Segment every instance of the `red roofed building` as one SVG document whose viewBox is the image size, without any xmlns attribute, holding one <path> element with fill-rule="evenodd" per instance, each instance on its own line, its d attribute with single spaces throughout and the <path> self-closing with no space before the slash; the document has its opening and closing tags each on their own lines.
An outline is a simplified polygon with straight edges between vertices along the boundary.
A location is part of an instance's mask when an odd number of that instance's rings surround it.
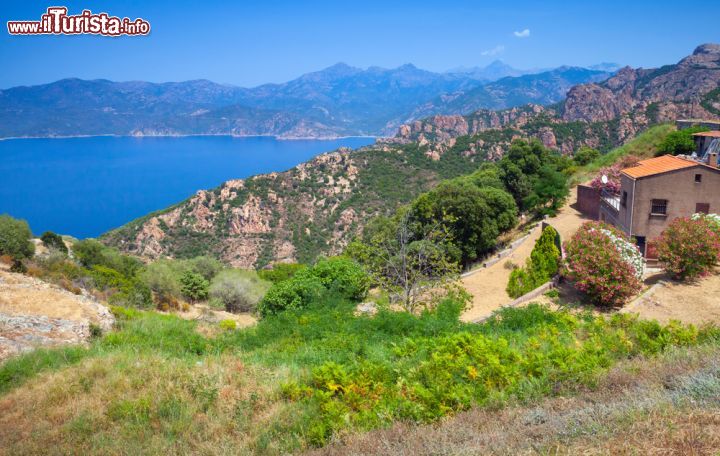
<svg viewBox="0 0 720 456">
<path fill-rule="evenodd" d="M 710 153 L 707 163 L 687 157 L 667 155 L 638 162 L 635 166 L 623 169 L 621 173 L 621 190 L 619 195 L 602 194 L 600 202 L 599 219 L 617 226 L 636 241 L 644 255 L 653 257 L 653 252 L 648 252 L 646 246 L 660 235 L 671 220 L 680 217 L 686 217 L 699 212 L 708 213 L 712 212 L 720 213 L 720 170 L 717 163 L 717 154 Z"/>
</svg>

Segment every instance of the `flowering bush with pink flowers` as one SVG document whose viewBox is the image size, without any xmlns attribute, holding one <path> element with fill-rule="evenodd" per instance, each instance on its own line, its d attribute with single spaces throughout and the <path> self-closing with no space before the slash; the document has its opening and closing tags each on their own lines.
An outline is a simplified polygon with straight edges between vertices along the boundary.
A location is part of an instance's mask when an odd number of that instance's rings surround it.
<svg viewBox="0 0 720 456">
<path fill-rule="evenodd" d="M 590 183 L 590 186 L 599 190 L 605 190 L 614 194 L 619 194 L 621 189 L 621 166 L 617 164 L 608 167 L 602 168 Z M 602 180 L 603 175 L 607 176 L 608 182 L 603 184 Z"/>
<path fill-rule="evenodd" d="M 707 223 L 709 227 L 716 235 L 720 237 L 720 215 L 713 213 L 708 214 L 698 213 L 694 213 L 691 218 L 694 220 L 702 219 Z"/>
<path fill-rule="evenodd" d="M 621 306 L 631 297 L 638 293 L 641 287 L 642 263 L 639 250 L 629 241 L 625 235 L 614 227 L 600 222 L 586 222 L 565 245 L 566 257 L 562 275 L 572 281 L 577 289 L 587 295 L 593 303 L 604 306 Z"/>
<path fill-rule="evenodd" d="M 657 243 L 658 259 L 663 263 L 666 270 L 672 273 L 679 279 L 691 279 L 707 273 L 717 264 L 720 253 L 720 238 L 714 230 L 713 221 L 705 217 L 695 217 L 691 218 L 680 218 L 673 220 L 662 234 Z"/>
</svg>

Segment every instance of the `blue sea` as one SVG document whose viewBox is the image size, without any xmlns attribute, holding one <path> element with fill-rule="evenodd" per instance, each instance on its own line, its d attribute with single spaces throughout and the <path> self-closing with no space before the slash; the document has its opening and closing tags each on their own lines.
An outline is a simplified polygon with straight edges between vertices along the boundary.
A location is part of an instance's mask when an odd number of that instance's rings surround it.
<svg viewBox="0 0 720 456">
<path fill-rule="evenodd" d="M 333 140 L 279 140 L 268 137 L 191 136 L 187 137 L 92 137 L 57 139 L 13 139 L 0 141 L 0 213 L 27 220 L 36 236 L 47 230 L 80 238 L 94 237 L 150 212 L 161 209 L 185 199 L 199 190 L 212 188 L 229 179 L 243 178 L 258 174 L 286 170 L 319 154 L 343 146 L 355 148 L 375 142 L 372 138 L 345 138 Z"/>
</svg>

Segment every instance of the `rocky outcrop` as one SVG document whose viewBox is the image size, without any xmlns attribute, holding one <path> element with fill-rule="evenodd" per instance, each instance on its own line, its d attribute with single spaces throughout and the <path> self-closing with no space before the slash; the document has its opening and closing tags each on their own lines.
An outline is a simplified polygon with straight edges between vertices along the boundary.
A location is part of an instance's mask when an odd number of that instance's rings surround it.
<svg viewBox="0 0 720 456">
<path fill-rule="evenodd" d="M 380 142 L 401 143 L 417 142 L 423 145 L 430 143 L 441 143 L 458 136 L 473 135 L 485 131 L 504 128 L 520 128 L 532 119 L 544 114 L 551 114 L 555 112 L 538 105 L 530 105 L 499 111 L 481 110 L 465 116 L 457 115 L 437 115 L 400 126 L 394 138 L 380 140 Z"/>
<path fill-rule="evenodd" d="M 76 295 L 56 286 L 24 275 L 11 273 L 0 268 L 0 361 L 8 357 L 40 347 L 85 343 L 91 336 L 90 324 L 94 324 L 104 331 L 110 330 L 114 323 L 114 317 L 108 308 L 91 297 L 84 295 Z"/>
<path fill-rule="evenodd" d="M 613 77 L 602 83 L 583 84 L 573 87 L 568 93 L 562 117 L 566 121 L 582 120 L 587 122 L 608 121 L 633 112 L 652 112 L 654 122 L 670 121 L 687 116 L 711 118 L 712 114 L 706 111 L 702 102 L 705 95 L 717 88 L 720 83 L 720 44 L 705 44 L 696 48 L 693 53 L 676 64 L 654 69 L 634 69 L 627 67 L 622 69 Z"/>
</svg>

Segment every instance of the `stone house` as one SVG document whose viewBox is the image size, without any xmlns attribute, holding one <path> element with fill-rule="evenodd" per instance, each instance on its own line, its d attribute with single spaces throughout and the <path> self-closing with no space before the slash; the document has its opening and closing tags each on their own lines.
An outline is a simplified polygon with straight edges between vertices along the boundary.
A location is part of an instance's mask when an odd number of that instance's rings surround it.
<svg viewBox="0 0 720 456">
<path fill-rule="evenodd" d="M 652 243 L 674 218 L 686 217 L 696 213 L 720 213 L 720 173 L 717 154 L 709 154 L 707 163 L 687 157 L 667 155 L 640 161 L 637 165 L 621 170 L 621 190 L 618 195 L 602 194 L 599 207 L 599 219 L 618 227 L 635 240 L 644 256 L 654 258 Z"/>
</svg>

